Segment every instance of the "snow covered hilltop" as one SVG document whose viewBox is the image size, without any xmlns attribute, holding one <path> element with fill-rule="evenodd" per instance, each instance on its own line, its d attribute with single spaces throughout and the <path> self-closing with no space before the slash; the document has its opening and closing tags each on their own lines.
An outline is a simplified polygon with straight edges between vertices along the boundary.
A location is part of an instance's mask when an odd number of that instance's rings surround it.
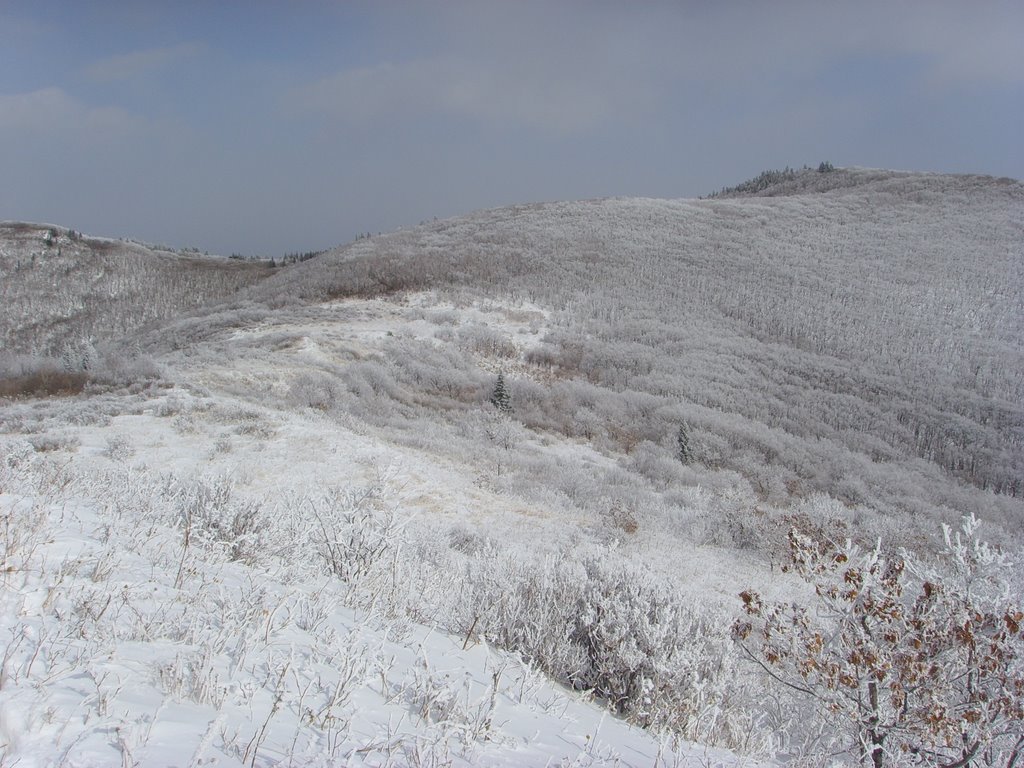
<svg viewBox="0 0 1024 768">
<path fill-rule="evenodd" d="M 1010 766 L 1019 752 L 1024 690 L 1020 572 L 1024 487 L 1024 187 L 1015 180 L 855 169 L 808 170 L 764 178 L 705 200 L 616 199 L 523 205 L 478 212 L 356 242 L 288 267 L 213 258 L 96 238 L 47 225 L 1 224 L 0 507 L 4 514 L 0 697 L 0 763 L 27 765 L 724 765 L 844 763 Z"/>
</svg>

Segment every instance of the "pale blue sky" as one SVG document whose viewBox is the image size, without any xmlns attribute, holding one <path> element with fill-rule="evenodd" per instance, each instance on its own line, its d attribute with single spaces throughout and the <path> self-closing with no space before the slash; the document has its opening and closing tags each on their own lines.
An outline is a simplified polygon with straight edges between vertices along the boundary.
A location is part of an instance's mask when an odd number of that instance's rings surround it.
<svg viewBox="0 0 1024 768">
<path fill-rule="evenodd" d="M 340 244 L 365 231 L 388 231 L 427 219 L 516 202 L 626 195 L 691 198 L 770 168 L 819 163 L 1024 177 L 1024 2 L 529 2 L 135 2 L 0 0 L 0 219 L 46 221 L 82 230 L 216 252 L 273 255 Z"/>
</svg>

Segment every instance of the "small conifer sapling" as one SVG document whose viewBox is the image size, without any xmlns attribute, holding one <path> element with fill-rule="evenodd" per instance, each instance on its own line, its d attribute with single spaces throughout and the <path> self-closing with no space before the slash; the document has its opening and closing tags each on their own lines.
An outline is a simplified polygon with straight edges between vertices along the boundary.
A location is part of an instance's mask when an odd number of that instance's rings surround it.
<svg viewBox="0 0 1024 768">
<path fill-rule="evenodd" d="M 511 401 L 510 394 L 506 386 L 503 373 L 499 372 L 492 394 L 490 398 L 490 403 L 498 410 L 503 413 L 509 413 L 511 410 Z"/>
</svg>

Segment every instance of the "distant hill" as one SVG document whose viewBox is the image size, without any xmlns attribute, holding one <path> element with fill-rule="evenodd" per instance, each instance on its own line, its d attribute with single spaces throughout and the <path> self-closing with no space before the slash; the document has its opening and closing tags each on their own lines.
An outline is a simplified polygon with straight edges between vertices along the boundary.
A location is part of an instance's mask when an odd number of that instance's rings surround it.
<svg viewBox="0 0 1024 768">
<path fill-rule="evenodd" d="M 544 334 L 532 347 L 486 365 L 506 369 L 518 420 L 529 429 L 583 440 L 630 457 L 638 449 L 670 462 L 679 430 L 687 431 L 689 459 L 705 471 L 736 472 L 748 480 L 761 500 L 783 506 L 816 492 L 880 516 L 952 520 L 975 507 L 1013 531 L 1019 524 L 1024 487 L 1024 186 L 1010 179 L 858 169 L 804 169 L 759 189 L 705 200 L 612 199 L 520 205 L 482 211 L 356 242 L 271 273 L 265 266 L 156 251 L 132 244 L 78 237 L 37 225 L 5 225 L 1 231 L 4 284 L 2 337 L 9 349 L 51 351 L 76 333 L 108 338 L 148 327 L 142 349 L 155 356 L 217 337 L 214 355 L 233 353 L 233 326 L 311 321 L 298 308 L 351 299 L 403 298 L 418 293 L 425 304 L 528 303 L 551 315 Z M 373 378 L 372 389 L 427 418 L 489 398 L 476 352 L 453 334 L 425 345 L 385 338 L 373 361 L 345 363 L 343 376 Z M 362 408 L 354 394 L 365 384 L 329 384 L 335 408 Z M 676 471 L 634 459 L 647 482 L 666 484 Z M 475 328 L 498 346 L 500 332 Z"/>
<path fill-rule="evenodd" d="M 152 322 L 166 320 L 187 309 L 230 296 L 242 287 L 254 284 L 271 272 L 267 265 L 172 251 L 131 242 L 85 236 L 67 229 L 50 225 L 0 222 L 0 348 L 9 353 L 57 355 L 65 342 L 85 338 L 108 340 L 121 337 Z"/>
<path fill-rule="evenodd" d="M 799 169 L 766 170 L 753 178 L 711 194 L 709 198 L 726 199 L 755 196 L 768 197 L 851 190 L 870 185 L 897 187 L 905 194 L 914 189 L 937 192 L 943 189 L 960 190 L 973 186 L 984 187 L 993 184 L 1014 185 L 1019 183 L 1012 179 L 975 175 L 930 174 L 914 172 L 859 168 L 836 168 L 827 163 L 823 163 L 817 168 L 806 167 Z"/>
<path fill-rule="evenodd" d="M 778 483 L 825 489 L 854 503 L 886 496 L 880 507 L 914 497 L 919 483 L 894 464 L 906 456 L 920 458 L 982 488 L 1024 496 L 1024 187 L 1017 181 L 987 177 L 838 169 L 824 174 L 811 169 L 760 193 L 709 200 L 613 199 L 515 206 L 483 211 L 351 244 L 276 275 L 253 290 L 264 299 L 284 295 L 318 301 L 347 296 L 381 296 L 409 290 L 434 290 L 449 295 L 528 300 L 561 313 L 534 366 L 599 386 L 610 393 L 642 392 L 702 433 L 708 460 L 752 472 L 755 465 L 784 466 Z M 658 439 L 670 429 L 661 416 L 623 419 L 641 439 Z"/>
</svg>

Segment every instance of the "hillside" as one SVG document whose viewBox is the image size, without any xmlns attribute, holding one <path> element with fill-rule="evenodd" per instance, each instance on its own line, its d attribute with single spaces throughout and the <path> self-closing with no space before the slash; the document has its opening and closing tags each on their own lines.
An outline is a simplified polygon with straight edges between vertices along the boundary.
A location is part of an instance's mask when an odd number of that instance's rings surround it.
<svg viewBox="0 0 1024 768">
<path fill-rule="evenodd" d="M 1010 497 L 1020 496 L 1024 453 L 1024 350 L 1023 187 L 1007 180 L 868 171 L 825 174 L 846 179 L 837 189 L 805 195 L 701 201 L 613 200 L 522 206 L 480 213 L 360 242 L 277 275 L 257 289 L 256 297 L 295 296 L 314 301 L 427 289 L 456 304 L 474 300 L 531 303 L 553 313 L 539 345 L 519 360 L 498 361 L 516 370 L 520 418 L 531 428 L 553 428 L 575 438 L 585 430 L 564 421 L 594 411 L 595 431 L 627 450 L 644 441 L 663 445 L 674 436 L 676 423 L 688 423 L 701 463 L 755 474 L 768 466 L 762 492 L 778 501 L 793 487 L 821 489 L 849 503 L 922 514 L 922 506 L 961 508 L 970 501 L 944 498 L 960 481 Z M 480 396 L 471 384 L 464 400 Z"/>
<path fill-rule="evenodd" d="M 1018 615 L 1024 496 L 1024 188 L 1018 181 L 840 168 L 703 200 L 610 199 L 523 205 L 482 211 L 364 240 L 266 275 L 250 265 L 121 250 L 111 271 L 89 269 L 102 250 L 77 250 L 59 233 L 61 253 L 35 259 L 66 270 L 65 298 L 53 306 L 44 272 L 10 271 L 3 322 L 20 350 L 46 350 L 83 326 L 112 341 L 106 359 L 129 354 L 149 366 L 73 396 L 0 399 L 0 500 L 9 521 L 5 556 L 9 683 L 0 692 L 0 748 L 40 765 L 81 749 L 80 761 L 107 765 L 145 758 L 185 764 L 275 765 L 338 758 L 354 765 L 770 765 L 856 764 L 870 716 L 842 708 L 867 699 L 869 686 L 890 685 L 892 765 L 914 748 L 925 766 L 963 760 L 969 738 L 992 745 L 989 764 L 1007 765 L 1015 749 L 1024 651 Z M 139 258 L 161 297 L 160 316 L 140 316 L 146 282 L 131 282 L 123 303 L 95 304 L 75 297 L 104 295 Z M 971 663 L 952 627 L 974 627 L 1001 656 L 985 672 L 945 673 Z M 766 665 L 811 652 L 825 654 L 797 667 L 796 683 L 765 675 Z M 876 620 L 890 628 L 831 658 L 830 646 Z M 981 689 L 992 703 L 983 718 L 961 699 Z M 812 574 L 806 581 L 787 566 L 794 553 Z M 37 233 L 24 236 L 19 254 L 42 248 Z M 995 548 L 975 544 L 975 515 Z M 849 622 L 867 604 L 889 612 Z M 862 661 L 867 640 L 881 672 Z M 771 625 L 792 610 L 792 626 Z M 495 397 L 499 374 L 509 397 Z"/>
<path fill-rule="evenodd" d="M 72 230 L 46 225 L 0 222 L 0 348 L 9 353 L 58 356 L 66 343 L 88 339 L 107 341 L 124 336 L 148 324 L 171 318 L 183 311 L 224 298 L 266 276 L 271 271 L 264 265 L 170 251 L 137 243 L 85 236 Z"/>
</svg>

